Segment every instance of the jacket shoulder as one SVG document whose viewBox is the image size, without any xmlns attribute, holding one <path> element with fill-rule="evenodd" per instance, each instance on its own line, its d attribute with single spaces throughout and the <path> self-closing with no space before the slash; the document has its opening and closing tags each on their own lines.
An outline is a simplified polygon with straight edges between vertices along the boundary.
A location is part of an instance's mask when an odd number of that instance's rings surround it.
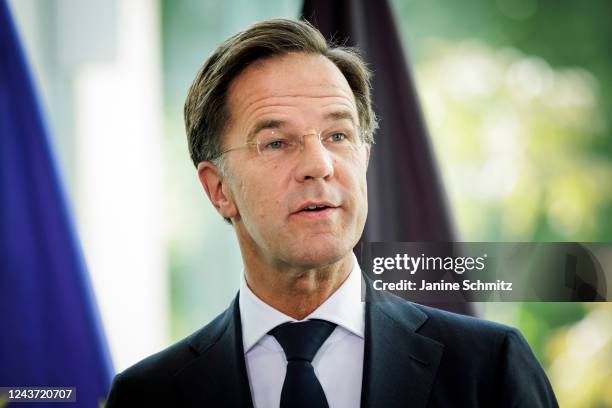
<svg viewBox="0 0 612 408">
<path fill-rule="evenodd" d="M 503 324 L 479 318 L 446 311 L 418 304 L 411 304 L 425 314 L 428 318 L 420 329 L 420 333 L 427 333 L 432 335 L 443 336 L 454 338 L 459 335 L 466 340 L 472 341 L 476 341 L 489 338 L 496 338 L 499 340 L 505 336 L 514 333 L 519 333 L 517 329 Z"/>
<path fill-rule="evenodd" d="M 449 341 L 453 344 L 469 341 L 470 343 L 486 341 L 494 341 L 501 342 L 504 336 L 512 332 L 518 332 L 518 330 L 509 326 L 475 317 L 460 314 L 411 302 L 386 292 L 377 292 L 375 297 L 371 297 L 373 304 L 378 304 L 381 311 L 397 323 L 419 334 L 423 335 L 446 345 Z"/>
<path fill-rule="evenodd" d="M 467 390 L 482 390 L 479 393 L 482 405 L 548 407 L 558 407 L 551 385 L 540 363 L 519 330 L 503 324 L 435 309 L 425 306 L 412 304 L 428 317 L 418 331 L 419 334 L 429 337 L 443 344 L 445 349 L 437 381 L 441 384 L 447 384 L 446 390 L 453 389 L 452 384 L 456 383 L 458 376 L 465 376 L 460 392 Z"/>
<path fill-rule="evenodd" d="M 445 356 L 457 361 L 462 361 L 467 367 L 478 363 L 488 365 L 498 361 L 500 353 L 508 339 L 517 339 L 526 343 L 518 329 L 499 323 L 490 321 L 475 317 L 458 314 L 417 304 L 412 304 L 428 317 L 416 333 L 423 335 L 439 342 L 445 346 Z"/>
<path fill-rule="evenodd" d="M 205 326 L 193 333 L 163 350 L 144 359 L 116 375 L 112 383 L 106 407 L 121 406 L 140 405 L 147 401 L 155 405 L 162 403 L 171 404 L 177 402 L 171 400 L 174 396 L 173 380 L 174 376 L 215 343 L 222 334 L 228 322 L 228 315 L 231 315 L 230 307 Z"/>
</svg>

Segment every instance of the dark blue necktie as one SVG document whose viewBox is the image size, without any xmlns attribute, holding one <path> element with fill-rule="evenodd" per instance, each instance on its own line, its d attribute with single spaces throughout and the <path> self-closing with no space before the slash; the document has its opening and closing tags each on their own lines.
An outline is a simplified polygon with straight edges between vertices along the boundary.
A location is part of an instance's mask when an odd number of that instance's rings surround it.
<svg viewBox="0 0 612 408">
<path fill-rule="evenodd" d="M 311 362 L 320 347 L 333 331 L 337 325 L 323 320 L 310 320 L 303 322 L 282 324 L 269 332 L 281 345 L 288 361 L 286 374 L 281 394 L 280 408 L 328 408 L 328 403 L 321 385 L 316 376 Z"/>
</svg>

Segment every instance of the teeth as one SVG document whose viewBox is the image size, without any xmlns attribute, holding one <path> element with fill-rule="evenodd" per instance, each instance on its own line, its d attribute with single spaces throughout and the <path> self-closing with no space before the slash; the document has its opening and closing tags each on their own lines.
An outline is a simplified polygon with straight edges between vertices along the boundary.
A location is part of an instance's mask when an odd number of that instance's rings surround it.
<svg viewBox="0 0 612 408">
<path fill-rule="evenodd" d="M 310 205 L 312 206 L 307 206 L 306 209 L 308 210 L 312 210 L 324 208 L 328 207 L 325 205 Z"/>
</svg>

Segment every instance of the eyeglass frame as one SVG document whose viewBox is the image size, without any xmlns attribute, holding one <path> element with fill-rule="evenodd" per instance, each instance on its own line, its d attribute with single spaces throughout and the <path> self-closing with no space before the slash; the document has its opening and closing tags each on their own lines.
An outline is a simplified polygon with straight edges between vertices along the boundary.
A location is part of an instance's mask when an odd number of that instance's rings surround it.
<svg viewBox="0 0 612 408">
<path fill-rule="evenodd" d="M 248 141 L 243 144 L 236 146 L 230 147 L 220 152 L 214 160 L 219 160 L 223 156 L 229 152 L 253 146 L 257 148 L 256 149 L 258 156 L 263 157 L 263 154 L 260 150 L 259 145 L 260 143 L 256 140 L 258 136 L 254 136 L 252 140 Z M 326 130 L 322 130 L 318 132 L 306 133 L 299 135 L 299 141 L 300 151 L 304 150 L 304 138 L 307 136 L 316 136 L 320 143 L 324 146 L 323 144 L 322 135 Z M 363 136 L 364 133 L 359 126 L 356 131 L 357 138 L 355 139 L 360 141 L 360 145 L 354 145 L 359 149 L 365 142 Z"/>
</svg>

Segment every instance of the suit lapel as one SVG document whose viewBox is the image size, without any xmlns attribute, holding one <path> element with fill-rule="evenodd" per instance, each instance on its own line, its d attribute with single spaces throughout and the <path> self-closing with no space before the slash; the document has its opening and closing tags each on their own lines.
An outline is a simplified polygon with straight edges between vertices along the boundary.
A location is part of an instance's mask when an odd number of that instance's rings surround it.
<svg viewBox="0 0 612 408">
<path fill-rule="evenodd" d="M 409 406 L 419 408 L 426 406 L 444 347 L 441 343 L 415 333 L 428 318 L 425 314 L 409 303 L 393 300 L 391 296 L 369 292 L 366 307 L 364 366 L 361 404 L 364 408 L 384 406 L 388 408 Z M 175 374 L 176 383 L 184 406 L 198 406 L 253 407 L 244 357 L 238 301 L 237 297 L 223 315 L 193 336 L 190 345 L 196 356 L 194 360 Z"/>
<path fill-rule="evenodd" d="M 253 407 L 244 357 L 243 348 L 238 297 L 236 297 L 230 307 L 218 319 L 214 321 L 206 328 L 194 336 L 190 343 L 191 348 L 200 355 L 175 375 L 185 406 L 196 406 Z"/>
<path fill-rule="evenodd" d="M 366 307 L 366 320 L 364 362 L 364 374 L 362 390 L 362 407 L 376 407 L 383 406 L 388 408 L 409 406 L 415 408 L 425 407 L 427 403 L 444 347 L 442 344 L 416 333 L 416 331 L 428 318 L 425 314 L 409 303 L 394 300 L 387 295 L 371 294 Z"/>
</svg>

